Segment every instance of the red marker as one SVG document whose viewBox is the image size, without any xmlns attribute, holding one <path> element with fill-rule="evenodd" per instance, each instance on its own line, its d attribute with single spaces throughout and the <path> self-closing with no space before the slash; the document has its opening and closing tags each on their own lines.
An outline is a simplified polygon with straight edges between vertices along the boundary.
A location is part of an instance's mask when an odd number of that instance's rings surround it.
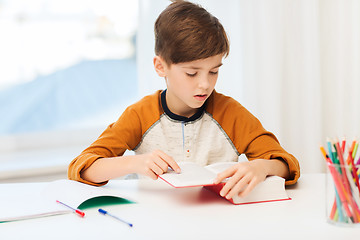
<svg viewBox="0 0 360 240">
<path fill-rule="evenodd" d="M 73 210 L 74 213 L 81 217 L 84 217 L 85 215 L 86 214 L 82 211 L 78 209 L 76 209 L 58 200 L 56 200 L 56 202 L 62 204 L 64 206 L 65 206 L 70 209 Z"/>
</svg>

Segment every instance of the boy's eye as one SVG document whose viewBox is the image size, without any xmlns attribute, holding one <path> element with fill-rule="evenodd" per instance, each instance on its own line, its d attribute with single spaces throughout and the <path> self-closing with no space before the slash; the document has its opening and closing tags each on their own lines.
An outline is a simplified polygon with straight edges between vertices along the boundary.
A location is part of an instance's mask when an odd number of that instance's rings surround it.
<svg viewBox="0 0 360 240">
<path fill-rule="evenodd" d="M 196 71 L 195 73 L 186 73 L 187 75 L 191 77 L 195 77 L 197 75 Z"/>
<path fill-rule="evenodd" d="M 210 72 L 210 74 L 214 75 L 218 74 L 218 71 L 214 72 Z"/>
</svg>

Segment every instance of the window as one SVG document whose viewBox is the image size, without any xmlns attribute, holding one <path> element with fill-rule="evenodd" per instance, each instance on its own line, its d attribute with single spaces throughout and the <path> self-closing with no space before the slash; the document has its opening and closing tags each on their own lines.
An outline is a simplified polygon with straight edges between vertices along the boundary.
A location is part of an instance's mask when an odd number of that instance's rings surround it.
<svg viewBox="0 0 360 240">
<path fill-rule="evenodd" d="M 0 153 L 0 176 L 9 169 L 24 168 L 44 156 L 43 162 L 57 162 L 62 166 L 66 166 L 74 155 L 65 153 L 69 146 L 74 154 L 93 140 L 106 125 L 116 120 L 125 107 L 137 99 L 137 82 L 135 52 L 135 44 L 138 14 L 138 2 L 122 0 L 97 0 L 93 1 L 79 0 L 75 1 L 65 0 L 2 0 L 0 4 L 0 64 L 1 68 L 0 75 Z M 54 157 L 61 152 L 64 157 Z M 48 150 L 59 147 L 58 151 Z M 45 148 L 48 155 L 43 154 Z"/>
</svg>

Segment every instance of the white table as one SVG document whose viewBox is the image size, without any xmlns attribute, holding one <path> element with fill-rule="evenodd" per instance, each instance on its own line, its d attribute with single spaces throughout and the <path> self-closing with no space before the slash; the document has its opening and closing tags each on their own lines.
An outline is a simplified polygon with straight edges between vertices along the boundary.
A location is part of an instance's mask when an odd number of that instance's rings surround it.
<svg viewBox="0 0 360 240">
<path fill-rule="evenodd" d="M 82 219 L 74 214 L 69 214 L 5 223 L 0 223 L 0 239 L 154 239 L 158 240 L 165 239 L 276 239 L 354 239 L 360 237 L 360 227 L 343 227 L 335 226 L 326 222 L 325 205 L 325 174 L 303 174 L 297 185 L 287 188 L 288 193 L 292 200 L 286 201 L 245 205 L 234 205 L 203 188 L 174 189 L 160 180 L 156 181 L 148 180 L 113 180 L 105 187 L 121 189 L 128 195 L 138 199 L 138 203 L 103 207 L 108 211 L 134 224 L 133 229 L 111 218 L 99 214 L 96 209 L 86 210 L 86 217 Z M 29 191 L 45 183 L 0 184 L 0 194 L 12 194 L 18 191 Z"/>
</svg>

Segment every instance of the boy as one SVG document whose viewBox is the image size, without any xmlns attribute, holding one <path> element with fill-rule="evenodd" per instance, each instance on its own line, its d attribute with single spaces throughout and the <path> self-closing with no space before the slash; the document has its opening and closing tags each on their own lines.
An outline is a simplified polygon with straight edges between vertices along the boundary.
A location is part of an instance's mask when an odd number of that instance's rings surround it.
<svg viewBox="0 0 360 240">
<path fill-rule="evenodd" d="M 219 174 L 213 182 L 218 183 L 225 179 L 230 178 L 219 194 L 229 199 L 236 194 L 244 196 L 269 175 L 276 175 L 286 178 L 286 184 L 294 184 L 300 176 L 299 162 L 281 147 L 273 134 L 263 129 L 261 123 L 242 106 L 231 98 L 218 93 L 214 90 L 222 60 L 229 52 L 229 42 L 220 21 L 200 6 L 186 1 L 175 1 L 160 14 L 155 24 L 155 56 L 153 62 L 156 73 L 166 80 L 167 89 L 148 96 L 127 108 L 117 121 L 109 126 L 95 142 L 70 163 L 68 176 L 72 179 L 95 185 L 105 185 L 108 180 L 132 173 L 143 175 L 156 179 L 170 167 L 177 172 L 182 171 L 176 162 L 191 161 L 204 165 L 220 161 L 228 161 L 237 162 L 240 154 L 244 153 L 250 161 L 239 163 Z M 126 150 L 134 150 L 136 155 L 122 156 Z"/>
</svg>

